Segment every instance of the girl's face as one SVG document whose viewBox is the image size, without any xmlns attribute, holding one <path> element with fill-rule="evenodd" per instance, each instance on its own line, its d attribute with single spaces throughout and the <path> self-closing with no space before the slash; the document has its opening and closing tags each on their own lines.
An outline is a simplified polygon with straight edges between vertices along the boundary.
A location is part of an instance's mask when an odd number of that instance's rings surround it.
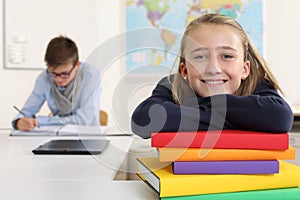
<svg viewBox="0 0 300 200">
<path fill-rule="evenodd" d="M 239 88 L 242 79 L 246 79 L 250 71 L 250 61 L 244 61 L 244 52 L 241 40 L 238 34 L 234 30 L 234 29 L 228 26 L 214 25 L 203 25 L 200 27 L 191 31 L 187 40 L 186 40 L 184 52 L 186 63 L 180 63 L 180 70 L 183 77 L 186 77 L 190 85 L 197 94 L 204 97 L 220 94 L 232 94 Z"/>
</svg>

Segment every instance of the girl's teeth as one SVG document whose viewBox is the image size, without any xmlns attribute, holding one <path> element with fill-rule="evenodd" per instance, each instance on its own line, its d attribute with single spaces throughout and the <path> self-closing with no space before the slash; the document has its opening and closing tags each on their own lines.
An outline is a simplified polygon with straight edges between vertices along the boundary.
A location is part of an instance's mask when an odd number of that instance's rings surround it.
<svg viewBox="0 0 300 200">
<path fill-rule="evenodd" d="M 218 81 L 206 81 L 206 83 L 212 85 L 221 84 L 224 82 L 220 80 Z"/>
</svg>

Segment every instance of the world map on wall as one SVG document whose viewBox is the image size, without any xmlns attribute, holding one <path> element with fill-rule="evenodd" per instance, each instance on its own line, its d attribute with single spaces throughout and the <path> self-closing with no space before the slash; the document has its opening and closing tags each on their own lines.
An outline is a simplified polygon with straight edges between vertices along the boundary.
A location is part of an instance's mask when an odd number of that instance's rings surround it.
<svg viewBox="0 0 300 200">
<path fill-rule="evenodd" d="M 185 28 L 189 22 L 205 13 L 213 12 L 223 14 L 231 17 L 235 19 L 240 23 L 260 52 L 263 53 L 263 0 L 126 0 L 126 32 L 130 34 L 130 31 L 151 28 L 156 28 L 160 34 L 147 35 L 147 31 L 143 34 L 136 34 L 133 39 L 127 39 L 127 52 L 126 59 L 126 70 L 140 72 L 162 72 L 166 69 L 172 66 L 177 56 L 174 52 L 178 52 L 180 41 Z M 132 52 L 132 43 L 148 40 L 153 41 L 161 46 L 159 49 L 155 43 L 155 48 L 137 48 Z M 143 68 L 139 66 L 148 66 Z"/>
</svg>

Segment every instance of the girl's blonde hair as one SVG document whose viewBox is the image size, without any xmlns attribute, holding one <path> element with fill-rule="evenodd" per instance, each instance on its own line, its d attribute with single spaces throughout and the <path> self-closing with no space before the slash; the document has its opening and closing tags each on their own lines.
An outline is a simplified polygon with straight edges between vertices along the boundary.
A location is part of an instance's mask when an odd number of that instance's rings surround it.
<svg viewBox="0 0 300 200">
<path fill-rule="evenodd" d="M 244 54 L 244 60 L 250 60 L 250 71 L 249 75 L 246 79 L 242 81 L 240 86 L 238 90 L 233 94 L 243 96 L 254 94 L 253 93 L 258 84 L 262 79 L 266 79 L 274 88 L 282 93 L 282 91 L 276 79 L 273 74 L 270 70 L 266 62 L 251 41 L 247 34 L 238 22 L 231 18 L 227 16 L 214 13 L 208 13 L 190 22 L 185 31 L 181 41 L 180 56 L 177 73 L 175 75 L 172 86 L 172 90 L 173 98 L 176 103 L 180 104 L 185 96 L 186 90 L 190 90 L 188 85 L 183 79 L 181 75 L 180 64 L 186 62 L 184 53 L 186 41 L 189 37 L 190 32 L 200 27 L 205 24 L 208 25 L 215 25 L 228 26 L 233 28 L 238 34 L 241 40 L 243 46 Z"/>
</svg>

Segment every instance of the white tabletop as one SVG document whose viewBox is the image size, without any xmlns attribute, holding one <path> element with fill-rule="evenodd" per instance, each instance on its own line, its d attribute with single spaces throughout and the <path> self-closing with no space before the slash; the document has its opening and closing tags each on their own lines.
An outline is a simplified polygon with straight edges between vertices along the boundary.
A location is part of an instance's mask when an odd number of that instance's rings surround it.
<svg viewBox="0 0 300 200">
<path fill-rule="evenodd" d="M 153 200 L 158 199 L 157 194 L 150 189 L 146 184 L 138 180 L 133 181 L 119 180 L 113 180 L 117 172 L 122 165 L 126 164 L 132 173 L 136 168 L 135 163 L 136 157 L 142 157 L 154 155 L 153 149 L 149 149 L 149 140 L 140 140 L 132 136 L 120 136 L 102 137 L 110 140 L 110 144 L 102 154 L 94 156 L 88 155 L 34 155 L 30 150 L 56 137 L 10 137 L 8 130 L 0 130 L 0 199 L 7 200 L 65 200 L 70 199 L 74 200 L 119 199 L 141 200 L 146 199 Z M 291 138 L 298 138 L 299 133 L 292 133 Z M 296 160 L 288 161 L 299 165 L 299 157 Z M 298 147 L 296 156 L 300 154 Z M 69 137 L 58 137 L 61 138 L 71 138 Z"/>
<path fill-rule="evenodd" d="M 51 200 L 70 199 L 74 200 L 97 199 L 158 199 L 157 195 L 141 181 L 121 181 L 113 180 L 120 166 L 124 161 L 128 152 L 129 147 L 132 142 L 134 137 L 130 136 L 123 136 L 103 137 L 110 140 L 109 145 L 102 154 L 93 156 L 89 155 L 35 155 L 30 151 L 39 145 L 55 138 L 53 137 L 10 137 L 8 131 L 0 134 L 0 199 L 10 200 L 21 199 L 36 200 L 47 199 Z"/>
</svg>

